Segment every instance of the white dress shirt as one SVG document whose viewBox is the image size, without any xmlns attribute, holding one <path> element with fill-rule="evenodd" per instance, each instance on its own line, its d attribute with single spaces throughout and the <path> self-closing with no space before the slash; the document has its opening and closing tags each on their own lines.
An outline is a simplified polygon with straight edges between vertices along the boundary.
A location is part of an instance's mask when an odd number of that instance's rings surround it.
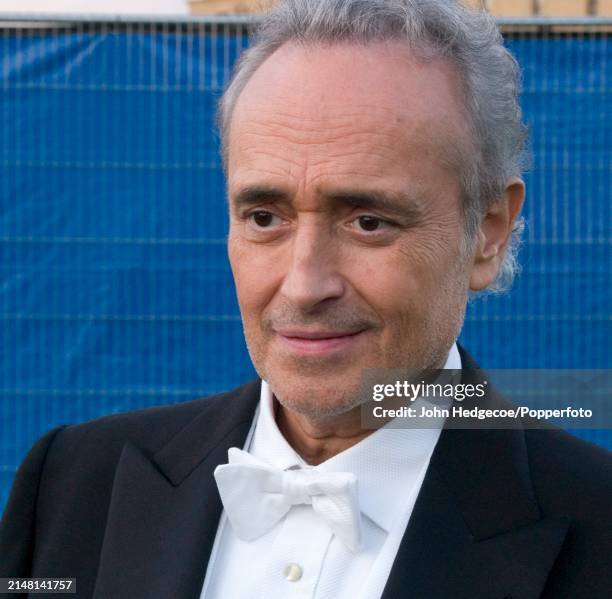
<svg viewBox="0 0 612 599">
<path fill-rule="evenodd" d="M 440 418 L 438 428 L 418 429 L 405 429 L 386 426 L 374 432 L 355 445 L 313 468 L 323 472 L 352 472 L 357 478 L 359 501 L 362 517 L 362 544 L 360 550 L 352 552 L 333 534 L 327 524 L 313 510 L 311 505 L 296 505 L 268 532 L 251 541 L 240 540 L 234 533 L 224 512 L 221 516 L 200 599 L 377 599 L 381 596 L 412 511 L 443 424 Z M 244 447 L 250 454 L 282 470 L 309 467 L 287 442 L 277 427 L 274 416 L 274 397 L 265 380 L 262 384 L 260 403 Z M 457 347 L 453 344 L 444 368 L 461 369 L 461 362 Z"/>
</svg>

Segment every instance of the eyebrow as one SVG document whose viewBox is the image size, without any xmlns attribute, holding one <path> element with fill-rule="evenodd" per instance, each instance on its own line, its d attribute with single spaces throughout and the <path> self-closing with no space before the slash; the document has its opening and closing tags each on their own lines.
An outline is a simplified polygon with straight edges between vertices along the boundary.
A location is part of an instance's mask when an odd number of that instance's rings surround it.
<svg viewBox="0 0 612 599">
<path fill-rule="evenodd" d="M 414 197 L 407 193 L 376 190 L 350 189 L 343 189 L 321 193 L 322 197 L 333 203 L 353 206 L 353 207 L 389 213 L 412 220 L 419 220 L 423 215 L 421 207 Z M 257 185 L 244 187 L 233 197 L 231 202 L 235 208 L 246 207 L 269 202 L 277 202 L 290 205 L 292 201 L 289 193 L 279 188 Z"/>
<path fill-rule="evenodd" d="M 246 207 L 259 204 L 266 202 L 281 202 L 290 203 L 289 194 L 282 190 L 277 188 L 265 186 L 248 186 L 241 189 L 236 195 L 231 198 L 231 202 L 235 208 Z"/>
<path fill-rule="evenodd" d="M 356 189 L 352 190 L 349 189 L 332 192 L 324 195 L 333 201 L 350 205 L 355 207 L 394 214 L 401 217 L 408 217 L 412 220 L 419 220 L 422 216 L 422 209 L 416 199 L 407 193 L 401 192 Z"/>
</svg>

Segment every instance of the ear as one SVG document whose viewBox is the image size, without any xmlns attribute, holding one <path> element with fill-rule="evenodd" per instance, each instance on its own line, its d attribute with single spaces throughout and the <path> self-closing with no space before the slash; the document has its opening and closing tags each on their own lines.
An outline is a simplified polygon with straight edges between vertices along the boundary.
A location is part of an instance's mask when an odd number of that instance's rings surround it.
<svg viewBox="0 0 612 599">
<path fill-rule="evenodd" d="M 470 279 L 470 290 L 477 291 L 484 289 L 491 284 L 497 275 L 508 245 L 514 223 L 520 212 L 525 196 L 525 189 L 524 182 L 516 176 L 508 181 L 502 198 L 492 204 L 482 219 L 477 235 L 478 237 L 474 251 L 472 269 Z"/>
</svg>

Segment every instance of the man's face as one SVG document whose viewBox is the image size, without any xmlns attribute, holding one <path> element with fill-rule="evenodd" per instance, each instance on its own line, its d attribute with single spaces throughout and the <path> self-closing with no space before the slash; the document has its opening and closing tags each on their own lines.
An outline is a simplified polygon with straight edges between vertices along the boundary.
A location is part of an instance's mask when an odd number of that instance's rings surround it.
<svg viewBox="0 0 612 599">
<path fill-rule="evenodd" d="M 268 381 L 278 400 L 288 408 L 317 417 L 345 412 L 359 404 L 358 393 L 363 369 L 394 367 L 424 368 L 441 366 L 462 325 L 472 263 L 460 254 L 462 235 L 458 162 L 463 148 L 469 148 L 467 128 L 459 99 L 459 85 L 450 66 L 440 61 L 422 63 L 396 43 L 366 45 L 308 46 L 284 45 L 256 71 L 237 101 L 230 130 L 228 164 L 231 219 L 229 251 L 249 351 L 259 375 Z"/>
</svg>

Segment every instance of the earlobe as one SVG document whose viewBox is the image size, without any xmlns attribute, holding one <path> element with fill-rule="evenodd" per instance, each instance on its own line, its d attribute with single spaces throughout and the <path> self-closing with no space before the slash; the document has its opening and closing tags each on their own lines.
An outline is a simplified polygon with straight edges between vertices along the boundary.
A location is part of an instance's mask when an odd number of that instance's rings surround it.
<svg viewBox="0 0 612 599">
<path fill-rule="evenodd" d="M 478 239 L 474 249 L 472 270 L 470 278 L 470 290 L 479 291 L 489 286 L 495 279 L 499 271 L 516 220 L 522 207 L 525 193 L 525 189 L 523 181 L 516 177 L 509 180 L 502 198 L 491 205 L 482 219 L 478 233 Z"/>
</svg>

